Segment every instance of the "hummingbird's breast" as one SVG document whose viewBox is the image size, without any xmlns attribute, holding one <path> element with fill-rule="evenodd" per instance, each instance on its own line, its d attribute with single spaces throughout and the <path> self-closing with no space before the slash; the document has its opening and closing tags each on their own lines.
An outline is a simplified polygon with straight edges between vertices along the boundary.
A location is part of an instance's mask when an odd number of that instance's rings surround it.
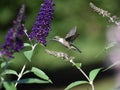
<svg viewBox="0 0 120 90">
<path fill-rule="evenodd" d="M 70 43 L 63 38 L 61 38 L 60 37 L 59 42 L 65 46 L 66 47 L 70 49 Z"/>
</svg>

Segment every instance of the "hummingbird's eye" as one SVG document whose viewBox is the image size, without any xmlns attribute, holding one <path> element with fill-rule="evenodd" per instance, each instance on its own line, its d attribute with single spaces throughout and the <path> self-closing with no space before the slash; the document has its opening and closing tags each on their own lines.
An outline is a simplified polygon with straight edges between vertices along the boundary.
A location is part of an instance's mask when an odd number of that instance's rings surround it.
<svg viewBox="0 0 120 90">
<path fill-rule="evenodd" d="M 54 38 L 53 36 L 53 40 L 56 40 L 57 39 L 56 35 Z"/>
<path fill-rule="evenodd" d="M 55 36 L 54 39 L 58 39 L 58 36 Z"/>
</svg>

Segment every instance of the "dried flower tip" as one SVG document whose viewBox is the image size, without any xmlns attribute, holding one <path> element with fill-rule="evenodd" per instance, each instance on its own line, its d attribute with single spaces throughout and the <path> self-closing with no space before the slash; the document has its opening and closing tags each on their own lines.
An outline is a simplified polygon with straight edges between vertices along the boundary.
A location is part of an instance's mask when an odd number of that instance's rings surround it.
<svg viewBox="0 0 120 90">
<path fill-rule="evenodd" d="M 21 28 L 24 27 L 24 21 L 25 21 L 25 4 L 22 4 L 20 10 L 19 10 L 16 20 L 13 21 L 14 26 L 13 27 L 15 31 L 18 31 L 18 29 L 21 27 Z M 22 32 L 22 35 L 24 32 Z M 22 31 L 23 31 L 23 30 Z"/>
<path fill-rule="evenodd" d="M 101 15 L 103 15 L 103 17 L 108 17 L 110 22 L 112 22 L 116 24 L 118 27 L 120 25 L 118 21 L 117 22 L 117 17 L 116 16 L 112 16 L 110 15 L 112 14 L 107 11 L 100 8 L 99 8 L 92 3 L 90 1 L 90 4 L 89 4 L 91 8 L 97 12 Z"/>
<path fill-rule="evenodd" d="M 67 54 L 63 52 L 59 52 L 46 49 L 45 52 L 51 55 L 62 58 L 62 59 L 66 59 L 66 60 L 70 61 L 76 58 L 71 56 L 70 56 Z"/>
<path fill-rule="evenodd" d="M 107 16 L 105 17 L 110 17 L 110 15 L 112 14 L 107 11 L 100 8 L 99 8 L 92 3 L 90 1 L 90 4 L 89 4 L 92 9 L 93 9 L 100 14 L 104 16 L 102 17 Z"/>
</svg>

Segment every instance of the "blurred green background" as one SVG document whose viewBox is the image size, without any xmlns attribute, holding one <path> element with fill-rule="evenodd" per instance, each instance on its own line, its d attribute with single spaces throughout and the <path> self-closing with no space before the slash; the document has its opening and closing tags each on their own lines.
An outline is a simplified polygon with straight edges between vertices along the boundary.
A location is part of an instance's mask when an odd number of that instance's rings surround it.
<svg viewBox="0 0 120 90">
<path fill-rule="evenodd" d="M 109 11 L 110 12 L 114 15 L 119 16 L 120 13 L 119 8 L 120 0 L 54 0 L 55 4 L 55 11 L 54 18 L 52 22 L 51 30 L 47 39 L 48 42 L 46 47 L 41 47 L 43 46 L 38 45 L 35 50 L 34 55 L 32 58 L 32 62 L 29 63 L 28 68 L 31 66 L 35 66 L 47 71 L 52 72 L 69 67 L 71 67 L 70 63 L 50 55 L 46 54 L 44 50 L 47 48 L 48 49 L 52 50 L 65 52 L 72 56 L 76 57 L 75 61 L 83 63 L 83 67 L 85 65 L 89 65 L 94 64 L 100 62 L 104 62 L 105 60 L 106 52 L 103 52 L 104 47 L 105 49 L 106 43 L 106 37 L 105 39 L 106 28 L 110 26 L 112 24 L 110 23 L 109 23 L 107 18 L 104 18 L 95 12 L 89 7 L 89 3 L 92 2 L 97 6 Z M 26 4 L 26 21 L 25 25 L 29 32 L 30 32 L 33 25 L 35 21 L 35 19 L 40 9 L 41 5 L 43 2 L 43 0 L 0 0 L 0 44 L 1 46 L 5 39 L 5 36 L 12 25 L 13 20 L 15 19 L 18 11 L 21 4 L 24 3 Z M 78 46 L 82 52 L 81 54 L 75 51 L 68 50 L 60 44 L 54 41 L 49 41 L 56 35 L 60 35 L 58 36 L 64 37 L 70 29 L 75 26 L 77 26 L 77 32 L 81 35 L 77 38 L 75 42 L 74 42 L 76 46 Z M 16 53 L 15 56 L 14 62 L 12 63 L 11 68 L 13 68 L 17 70 L 21 69 L 22 66 L 26 58 L 24 57 L 23 53 Z M 99 90 L 101 89 L 97 89 L 95 90 Z M 109 90 L 111 89 L 107 89 L 105 90 Z"/>
</svg>

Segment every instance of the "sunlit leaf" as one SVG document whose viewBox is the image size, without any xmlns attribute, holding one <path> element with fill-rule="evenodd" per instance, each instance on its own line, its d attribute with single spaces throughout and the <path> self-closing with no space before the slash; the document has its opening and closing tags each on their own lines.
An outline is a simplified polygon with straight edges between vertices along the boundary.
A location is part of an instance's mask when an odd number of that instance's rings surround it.
<svg viewBox="0 0 120 90">
<path fill-rule="evenodd" d="M 68 90 L 74 87 L 79 85 L 89 83 L 86 81 L 76 81 L 72 83 L 67 86 L 64 90 Z"/>
<path fill-rule="evenodd" d="M 91 81 L 95 81 L 94 80 L 102 68 L 97 68 L 99 69 L 95 69 L 90 72 L 89 77 Z"/>
<path fill-rule="evenodd" d="M 13 61 L 9 61 L 5 62 L 5 61 L 1 63 L 1 68 L 4 68 L 9 66 L 9 64 Z"/>
<path fill-rule="evenodd" d="M 29 43 L 24 43 L 24 47 L 31 46 Z"/>
<path fill-rule="evenodd" d="M 1 64 L 1 68 L 4 68 L 6 66 L 6 62 L 2 62 Z"/>
<path fill-rule="evenodd" d="M 35 83 L 40 84 L 51 83 L 48 81 L 35 78 L 28 78 L 26 79 L 22 79 L 18 81 L 18 83 L 31 84 Z"/>
<path fill-rule="evenodd" d="M 17 90 L 14 84 L 12 83 L 4 82 L 3 85 L 5 89 L 6 90 Z"/>
<path fill-rule="evenodd" d="M 17 72 L 14 70 L 9 69 L 5 70 L 2 74 L 12 74 L 18 76 Z"/>
<path fill-rule="evenodd" d="M 75 66 L 81 68 L 82 64 L 83 63 L 75 63 Z"/>
<path fill-rule="evenodd" d="M 26 58 L 27 58 L 30 62 L 33 54 L 33 50 L 29 50 L 31 51 L 25 51 L 24 54 Z"/>
<path fill-rule="evenodd" d="M 35 67 L 32 67 L 31 71 L 37 76 L 39 77 L 52 83 L 52 82 L 46 74 L 41 70 Z"/>
</svg>

